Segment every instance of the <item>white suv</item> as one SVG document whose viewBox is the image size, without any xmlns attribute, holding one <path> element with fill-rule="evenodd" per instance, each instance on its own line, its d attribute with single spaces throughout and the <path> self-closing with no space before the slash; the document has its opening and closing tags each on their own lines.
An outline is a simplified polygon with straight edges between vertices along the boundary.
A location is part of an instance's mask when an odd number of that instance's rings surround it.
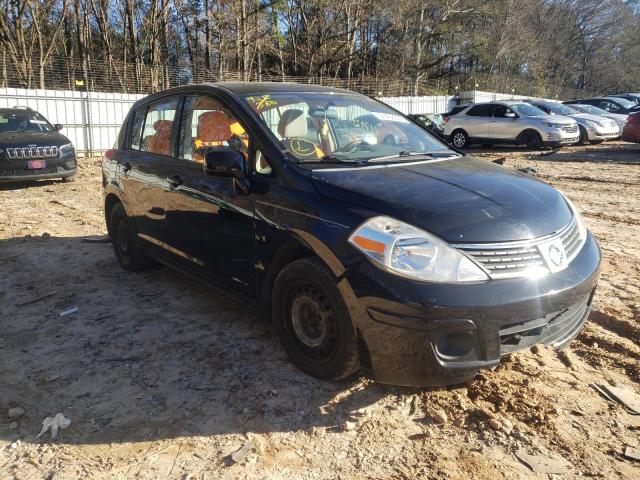
<svg viewBox="0 0 640 480">
<path fill-rule="evenodd" d="M 579 137 L 579 131 L 578 124 L 572 119 L 559 115 L 549 116 L 543 111 L 527 103 L 519 101 L 502 101 L 496 102 L 473 104 L 457 114 L 449 117 L 445 124 L 444 134 L 456 148 L 463 148 L 473 143 L 478 143 L 488 145 L 503 143 L 525 145 L 529 148 L 539 148 L 545 146 L 559 146 L 578 143 Z"/>
</svg>

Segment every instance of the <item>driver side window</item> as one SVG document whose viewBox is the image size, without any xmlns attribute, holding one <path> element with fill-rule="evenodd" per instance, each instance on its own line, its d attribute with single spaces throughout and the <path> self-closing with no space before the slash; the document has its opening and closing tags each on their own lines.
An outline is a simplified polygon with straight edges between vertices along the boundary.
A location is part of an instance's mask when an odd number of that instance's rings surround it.
<svg viewBox="0 0 640 480">
<path fill-rule="evenodd" d="M 212 148 L 228 147 L 237 150 L 247 159 L 249 150 L 249 135 L 234 115 L 218 101 L 212 98 L 204 96 L 187 96 L 181 120 L 181 129 L 179 139 L 179 158 L 203 164 L 207 151 Z"/>
</svg>

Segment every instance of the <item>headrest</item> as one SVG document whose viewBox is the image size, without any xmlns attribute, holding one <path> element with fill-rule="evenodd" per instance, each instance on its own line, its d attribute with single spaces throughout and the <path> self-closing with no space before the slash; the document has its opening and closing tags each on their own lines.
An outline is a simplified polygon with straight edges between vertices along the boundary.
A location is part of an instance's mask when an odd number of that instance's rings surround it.
<svg viewBox="0 0 640 480">
<path fill-rule="evenodd" d="M 220 142 L 229 140 L 232 136 L 230 126 L 230 120 L 226 113 L 218 110 L 202 113 L 198 119 L 198 139 L 204 142 Z"/>
<path fill-rule="evenodd" d="M 158 120 L 154 123 L 153 127 L 157 136 L 170 136 L 171 134 L 172 126 L 173 122 L 169 120 Z"/>
<path fill-rule="evenodd" d="M 278 124 L 278 134 L 283 138 L 301 137 L 306 135 L 308 128 L 307 119 L 302 110 L 296 109 L 289 109 L 284 112 L 281 117 Z"/>
</svg>

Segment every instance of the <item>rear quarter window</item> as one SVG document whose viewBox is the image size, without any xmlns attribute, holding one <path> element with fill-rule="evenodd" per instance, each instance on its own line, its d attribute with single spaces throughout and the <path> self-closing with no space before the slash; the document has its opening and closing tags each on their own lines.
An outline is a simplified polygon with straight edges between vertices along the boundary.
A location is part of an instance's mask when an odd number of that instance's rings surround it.
<svg viewBox="0 0 640 480">
<path fill-rule="evenodd" d="M 135 112 L 132 121 L 132 125 L 128 145 L 130 149 L 137 150 L 141 150 L 141 138 L 142 128 L 144 123 L 146 108 L 143 107 Z"/>
</svg>

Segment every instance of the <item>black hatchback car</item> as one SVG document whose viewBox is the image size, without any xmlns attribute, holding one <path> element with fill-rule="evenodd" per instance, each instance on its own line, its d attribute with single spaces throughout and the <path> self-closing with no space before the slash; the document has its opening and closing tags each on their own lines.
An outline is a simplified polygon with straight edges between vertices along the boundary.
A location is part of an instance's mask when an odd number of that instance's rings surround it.
<svg viewBox="0 0 640 480">
<path fill-rule="evenodd" d="M 43 115 L 27 107 L 17 107 L 13 108 L 0 108 L 0 182 L 19 181 L 43 179 L 60 178 L 68 182 L 74 181 L 76 177 L 77 161 L 74 147 L 67 137 L 60 133 L 63 127 L 61 124 L 51 125 Z"/>
<path fill-rule="evenodd" d="M 472 377 L 478 369 L 497 366 L 502 355 L 540 343 L 563 346 L 577 335 L 587 318 L 599 272 L 600 250 L 572 204 L 556 189 L 530 176 L 456 153 L 403 115 L 373 99 L 344 90 L 286 83 L 232 83 L 185 86 L 157 93 L 136 102 L 123 125 L 115 148 L 104 155 L 103 170 L 105 216 L 117 259 L 125 269 L 137 270 L 157 260 L 266 308 L 287 353 L 299 368 L 322 379 L 340 379 L 362 369 L 372 379 L 393 384 L 426 385 L 457 383 Z M 393 142 L 380 142 L 381 133 L 393 131 Z"/>
</svg>

